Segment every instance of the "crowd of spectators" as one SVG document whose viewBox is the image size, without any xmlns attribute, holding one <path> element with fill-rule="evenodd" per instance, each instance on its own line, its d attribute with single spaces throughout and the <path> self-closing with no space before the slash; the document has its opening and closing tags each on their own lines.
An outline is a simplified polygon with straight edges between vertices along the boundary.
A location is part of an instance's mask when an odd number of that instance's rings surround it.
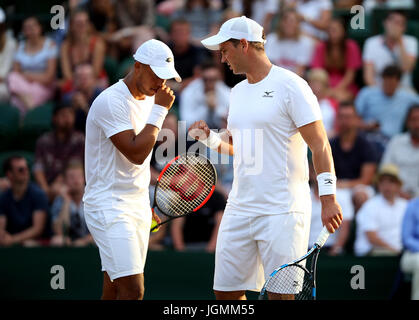
<svg viewBox="0 0 419 320">
<path fill-rule="evenodd" d="M 219 52 L 211 52 L 200 46 L 200 39 L 216 30 L 226 19 L 246 14 L 264 26 L 266 34 L 266 53 L 273 63 L 296 73 L 306 79 L 318 99 L 332 150 L 338 180 L 337 197 L 343 209 L 343 225 L 327 243 L 329 255 L 337 255 L 347 252 L 359 255 L 398 255 L 407 249 L 403 267 L 411 271 L 419 253 L 418 215 L 419 175 L 419 81 L 417 74 L 418 34 L 406 34 L 413 20 L 408 15 L 417 11 L 414 1 L 354 0 L 233 0 L 229 1 L 181 0 L 152 1 L 148 0 L 72 0 L 63 2 L 66 12 L 65 29 L 51 30 L 48 21 L 30 13 L 22 19 L 13 18 L 13 4 L 0 10 L 0 113 L 5 105 L 17 109 L 22 123 L 30 113 L 48 103 L 53 103 L 50 131 L 37 135 L 36 147 L 22 155 L 19 144 L 0 152 L 12 155 L 3 160 L 3 175 L 0 179 L 0 246 L 25 245 L 83 246 L 94 244 L 83 220 L 83 201 L 84 178 L 83 171 L 85 122 L 92 101 L 106 88 L 125 76 L 133 62 L 132 54 L 141 43 L 154 37 L 167 43 L 174 53 L 176 68 L 183 79 L 182 83 L 167 81 L 175 92 L 177 99 L 165 122 L 154 151 L 163 145 L 177 153 L 180 145 L 191 146 L 193 142 L 187 140 L 184 130 L 195 120 L 204 120 L 214 129 L 226 129 L 230 88 L 243 79 L 221 64 Z M 192 217 L 177 220 L 150 236 L 150 248 L 156 249 L 170 247 L 179 250 L 198 248 L 213 252 L 219 223 L 232 182 L 232 158 L 227 156 L 216 166 L 219 177 L 215 195 Z M 364 5 L 368 15 L 377 9 L 388 10 L 379 29 L 370 32 L 365 39 L 352 38 L 349 9 L 354 5 Z M 321 228 L 321 211 L 314 170 L 310 168 L 313 213 L 310 244 Z M 152 161 L 150 191 L 152 195 L 157 176 L 164 164 L 157 158 L 163 154 L 155 152 Z M 27 153 L 33 153 L 33 161 L 28 162 Z"/>
</svg>

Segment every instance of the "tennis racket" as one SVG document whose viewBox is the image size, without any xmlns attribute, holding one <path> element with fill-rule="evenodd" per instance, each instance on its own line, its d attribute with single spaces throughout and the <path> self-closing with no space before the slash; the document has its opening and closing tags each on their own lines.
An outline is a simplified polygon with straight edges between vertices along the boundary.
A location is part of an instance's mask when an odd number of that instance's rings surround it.
<svg viewBox="0 0 419 320">
<path fill-rule="evenodd" d="M 152 209 L 154 213 L 154 208 L 158 208 L 160 212 L 169 218 L 163 221 L 152 228 L 151 231 L 176 218 L 185 216 L 200 209 L 210 198 L 214 191 L 217 178 L 216 170 L 211 162 L 205 157 L 199 154 L 191 153 L 185 153 L 174 158 L 164 167 L 159 176 L 155 188 L 154 197 Z"/>
<path fill-rule="evenodd" d="M 269 299 L 269 295 L 277 294 L 288 295 L 292 295 L 289 298 L 296 300 L 316 300 L 316 273 L 317 261 L 320 250 L 330 234 L 326 227 L 323 228 L 314 245 L 305 255 L 287 264 L 281 266 L 273 271 L 264 285 L 259 296 L 259 300 Z M 309 259 L 311 259 L 311 263 L 310 270 L 305 266 Z"/>
</svg>

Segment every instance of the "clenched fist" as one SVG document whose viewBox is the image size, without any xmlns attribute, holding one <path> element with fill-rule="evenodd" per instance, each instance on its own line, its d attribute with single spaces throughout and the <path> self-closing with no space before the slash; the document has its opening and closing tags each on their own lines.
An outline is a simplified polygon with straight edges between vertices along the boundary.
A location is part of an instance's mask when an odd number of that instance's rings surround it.
<svg viewBox="0 0 419 320">
<path fill-rule="evenodd" d="M 169 110 L 171 108 L 175 99 L 175 96 L 173 92 L 170 87 L 164 85 L 158 89 L 155 95 L 155 104 L 157 104 L 165 107 Z"/>
<path fill-rule="evenodd" d="M 188 130 L 188 135 L 193 138 L 197 140 L 206 140 L 210 133 L 210 130 L 208 126 L 205 121 L 201 120 L 193 123 Z"/>
</svg>

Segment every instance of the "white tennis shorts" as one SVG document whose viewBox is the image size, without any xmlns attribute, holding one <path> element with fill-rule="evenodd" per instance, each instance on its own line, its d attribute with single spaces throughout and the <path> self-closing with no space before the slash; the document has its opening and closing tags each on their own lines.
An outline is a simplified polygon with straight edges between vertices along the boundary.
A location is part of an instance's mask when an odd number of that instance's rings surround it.
<svg viewBox="0 0 419 320">
<path fill-rule="evenodd" d="M 310 226 L 311 212 L 295 212 L 275 215 L 267 215 L 251 217 L 225 213 L 221 222 L 218 234 L 215 259 L 214 290 L 221 291 L 239 291 L 243 290 L 260 291 L 265 281 L 276 268 L 300 257 L 307 252 Z"/>
<path fill-rule="evenodd" d="M 102 266 L 102 271 L 106 271 L 112 281 L 117 278 L 143 273 L 145 264 L 148 247 L 151 222 L 151 209 L 136 213 L 127 213 L 117 209 L 112 209 L 108 210 L 85 211 L 85 218 L 88 228 L 98 247 Z"/>
</svg>

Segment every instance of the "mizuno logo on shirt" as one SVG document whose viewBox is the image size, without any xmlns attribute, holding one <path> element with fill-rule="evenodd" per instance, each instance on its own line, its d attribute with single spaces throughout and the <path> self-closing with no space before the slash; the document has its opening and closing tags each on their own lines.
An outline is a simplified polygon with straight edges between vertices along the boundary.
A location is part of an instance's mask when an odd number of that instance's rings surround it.
<svg viewBox="0 0 419 320">
<path fill-rule="evenodd" d="M 274 97 L 270 94 L 274 92 L 275 91 L 265 91 L 263 96 L 261 97 Z"/>
</svg>

